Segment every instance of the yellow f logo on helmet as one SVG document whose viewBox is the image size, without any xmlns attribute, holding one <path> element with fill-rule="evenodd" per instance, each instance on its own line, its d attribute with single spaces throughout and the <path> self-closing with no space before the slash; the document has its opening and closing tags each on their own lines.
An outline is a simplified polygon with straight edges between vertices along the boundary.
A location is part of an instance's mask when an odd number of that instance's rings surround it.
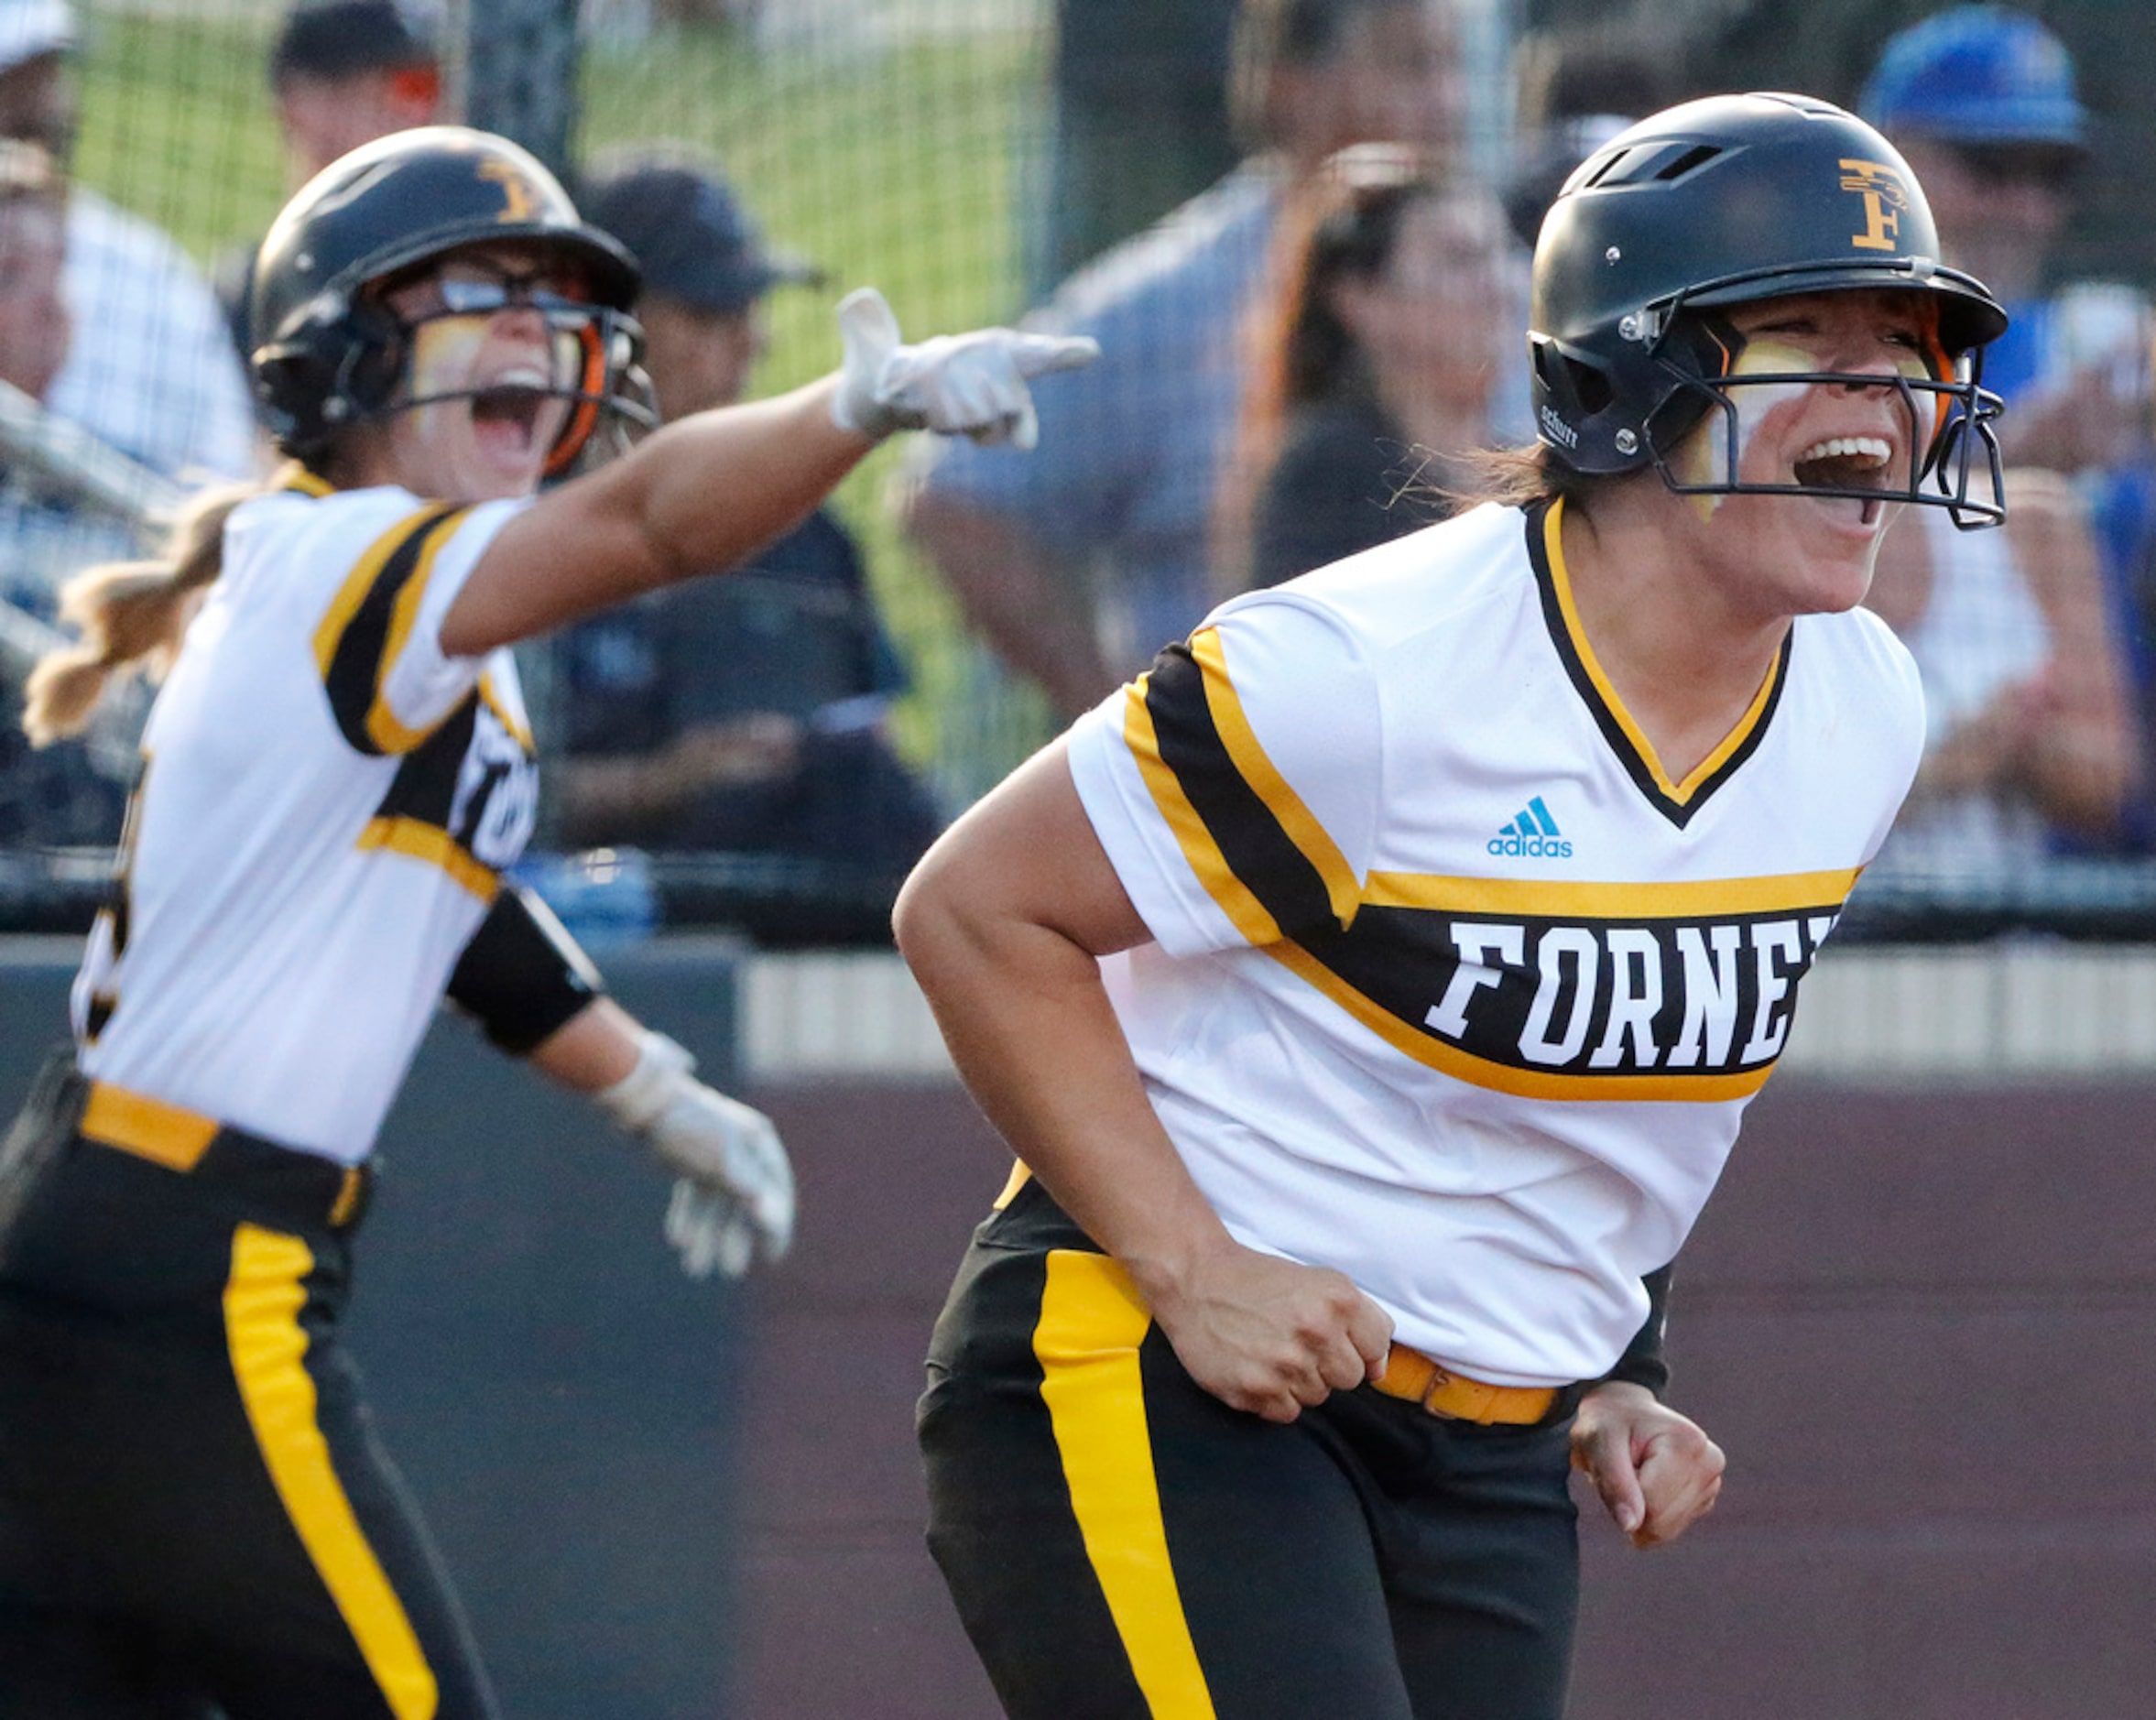
<svg viewBox="0 0 2156 1720">
<path fill-rule="evenodd" d="M 1841 158 L 1841 191 L 1861 197 L 1864 207 L 1865 230 L 1851 235 L 1851 248 L 1889 251 L 1899 251 L 1900 212 L 1909 206 L 1909 194 L 1896 169 L 1882 163 L 1857 158 Z"/>
<path fill-rule="evenodd" d="M 482 162 L 477 169 L 478 177 L 500 184 L 504 194 L 504 207 L 498 219 L 505 223 L 521 223 L 530 220 L 536 212 L 536 205 L 531 190 L 512 162 L 496 159 L 489 159 Z"/>
</svg>

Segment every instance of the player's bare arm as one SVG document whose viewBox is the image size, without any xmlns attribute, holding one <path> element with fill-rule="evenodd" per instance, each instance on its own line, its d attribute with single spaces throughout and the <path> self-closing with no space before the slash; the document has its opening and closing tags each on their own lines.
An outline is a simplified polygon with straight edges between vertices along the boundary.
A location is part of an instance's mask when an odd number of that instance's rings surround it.
<svg viewBox="0 0 2156 1720">
<path fill-rule="evenodd" d="M 909 880 L 895 918 L 900 949 L 921 984 L 968 1088 L 1009 1144 L 1077 1222 L 1128 1270 L 1186 1368 L 1207 1389 L 1233 1406 L 1279 1422 L 1382 1373 L 1392 1323 L 1343 1275 L 1259 1254 L 1236 1242 L 1192 1181 L 1151 1108 L 1100 979 L 1096 957 L 1135 946 L 1149 936 L 1086 819 L 1060 742 L 1042 751 L 949 831 Z"/>
<path fill-rule="evenodd" d="M 879 294 L 865 288 L 841 303 L 839 318 L 845 355 L 841 370 L 783 397 L 704 411 L 664 428 L 615 463 L 541 497 L 492 542 L 443 622 L 445 647 L 468 654 L 524 638 L 658 586 L 729 566 L 799 523 L 885 435 L 920 428 L 1029 447 L 1037 432 L 1027 381 L 1035 376 L 1091 362 L 1094 343 L 995 330 L 903 345 L 895 317 Z"/>
<path fill-rule="evenodd" d="M 835 423 L 831 409 L 838 381 L 832 376 L 789 394 L 693 416 L 657 432 L 625 457 L 577 484 L 549 493 L 501 529 L 443 622 L 444 647 L 469 656 L 535 634 L 652 588 L 733 563 L 795 525 L 872 449 L 869 440 Z M 708 499 L 715 488 L 738 499 L 735 506 L 714 511 Z"/>
</svg>

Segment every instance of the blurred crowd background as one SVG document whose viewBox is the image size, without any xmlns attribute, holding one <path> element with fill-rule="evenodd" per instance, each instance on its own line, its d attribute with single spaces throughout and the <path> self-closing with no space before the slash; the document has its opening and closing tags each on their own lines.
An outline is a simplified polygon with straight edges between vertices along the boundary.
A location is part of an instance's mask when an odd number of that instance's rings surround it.
<svg viewBox="0 0 2156 1720">
<path fill-rule="evenodd" d="M 1897 526 L 1873 597 L 1924 669 L 1933 742 L 1904 822 L 1850 909 L 1852 933 L 1955 939 L 2009 931 L 2142 940 L 2156 927 L 2156 439 L 2151 435 L 2156 139 L 2156 13 L 2135 0 L 2037 0 L 2019 8 L 1858 0 L 0 0 L 0 929 L 63 931 L 82 922 L 116 837 L 143 703 L 121 702 L 85 742 L 32 755 L 12 727 L 22 669 L 53 635 L 60 582 L 85 562 L 139 552 L 190 487 L 260 469 L 243 365 L 251 249 L 289 191 L 344 148 L 397 126 L 456 118 L 507 133 L 545 158 L 645 263 L 648 369 L 662 416 L 783 389 L 833 365 L 835 299 L 855 284 L 881 286 L 910 335 L 1023 317 L 1101 336 L 1102 365 L 1040 386 L 1043 443 L 1035 455 L 921 444 L 880 452 L 821 514 L 746 571 L 596 619 L 528 654 L 547 779 L 537 885 L 596 943 L 684 925 L 730 927 L 768 946 L 882 942 L 891 891 L 932 835 L 1029 750 L 1238 588 L 1278 580 L 1441 517 L 1463 453 L 1524 438 L 1526 263 L 1541 212 L 1572 168 L 1634 116 L 1715 90 L 1800 89 L 1863 111 L 1905 153 L 1930 191 L 1949 261 L 1987 279 L 2018 321 L 1986 375 L 2006 397 L 2010 525 L 1965 535 L 1940 516 Z"/>
</svg>

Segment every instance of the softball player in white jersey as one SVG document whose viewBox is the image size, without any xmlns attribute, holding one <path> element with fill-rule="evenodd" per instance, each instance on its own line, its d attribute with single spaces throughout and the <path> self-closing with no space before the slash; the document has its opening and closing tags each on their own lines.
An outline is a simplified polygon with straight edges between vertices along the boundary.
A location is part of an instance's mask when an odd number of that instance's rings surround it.
<svg viewBox="0 0 2156 1720">
<path fill-rule="evenodd" d="M 1492 462 L 1491 498 L 1461 517 L 1225 607 L 959 822 L 901 896 L 898 934 L 964 1074 L 1022 1165 L 976 1234 L 933 1340 L 920 1417 L 934 1551 L 997 1690 L 1014 1715 L 1550 1719 L 1563 1712 L 1577 1584 L 1569 1457 L 1637 1544 L 1668 1541 L 1715 1503 L 1723 1459 L 1700 1428 L 1661 1403 L 1661 1290 L 1757 1091 L 1785 1045 L 1799 983 L 1906 792 L 1922 745 L 1922 700 L 1911 659 L 1861 604 L 1879 535 L 1900 506 L 1939 504 L 1973 525 L 2001 512 L 1977 355 L 2005 319 L 1981 284 L 1943 269 L 1921 191 L 1881 138 L 1841 110 L 1800 97 L 1748 95 L 1694 103 L 1640 123 L 1578 169 L 1541 231 L 1531 332 L 1541 448 Z"/>
<path fill-rule="evenodd" d="M 148 724 L 116 900 L 96 927 L 74 996 L 75 1045 L 52 1061 L 0 1155 L 0 1399 L 37 1410 L 0 1416 L 0 1712 L 46 1720 L 220 1713 L 230 1720 L 472 1720 L 495 1709 L 448 1583 L 371 1432 L 336 1330 L 376 1130 L 445 987 L 504 1045 L 599 1104 L 681 1176 L 668 1228 L 692 1270 L 781 1252 L 792 1226 L 792 1176 L 768 1120 L 693 1080 L 689 1054 L 602 996 L 589 964 L 499 879 L 532 830 L 537 771 L 508 644 L 647 588 L 729 563 L 808 511 L 884 434 L 905 426 L 1029 440 L 1028 373 L 1083 359 L 1085 346 L 992 331 L 907 347 L 873 294 L 847 301 L 845 368 L 783 399 L 691 418 L 534 500 L 542 475 L 566 472 L 612 418 L 640 417 L 633 260 L 578 214 L 545 169 L 505 139 L 446 126 L 398 134 L 345 157 L 297 194 L 267 237 L 255 276 L 256 382 L 290 466 L 271 491 L 203 513 L 176 562 L 87 576 L 75 601 L 89 637 L 34 681 L 28 722 L 39 736 L 79 724 L 110 666 L 177 647 Z"/>
</svg>

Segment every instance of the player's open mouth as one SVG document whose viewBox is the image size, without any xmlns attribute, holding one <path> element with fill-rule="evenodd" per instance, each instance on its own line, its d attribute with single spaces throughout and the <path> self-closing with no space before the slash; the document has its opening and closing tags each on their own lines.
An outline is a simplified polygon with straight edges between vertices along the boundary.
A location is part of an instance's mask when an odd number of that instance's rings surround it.
<svg viewBox="0 0 2156 1720">
<path fill-rule="evenodd" d="M 471 410 L 474 430 L 484 447 L 493 452 L 522 455 L 531 451 L 539 416 L 550 397 L 544 392 L 545 381 L 537 371 L 513 373 L 479 391 L 472 398 Z"/>
<path fill-rule="evenodd" d="M 1823 439 L 1807 447 L 1794 463 L 1794 475 L 1799 485 L 1845 491 L 1852 490 L 1884 491 L 1883 478 L 1892 458 L 1892 447 L 1886 439 L 1873 436 L 1845 436 Z M 1880 498 L 1857 498 L 1861 523 L 1867 527 L 1877 522 L 1882 505 Z"/>
</svg>

